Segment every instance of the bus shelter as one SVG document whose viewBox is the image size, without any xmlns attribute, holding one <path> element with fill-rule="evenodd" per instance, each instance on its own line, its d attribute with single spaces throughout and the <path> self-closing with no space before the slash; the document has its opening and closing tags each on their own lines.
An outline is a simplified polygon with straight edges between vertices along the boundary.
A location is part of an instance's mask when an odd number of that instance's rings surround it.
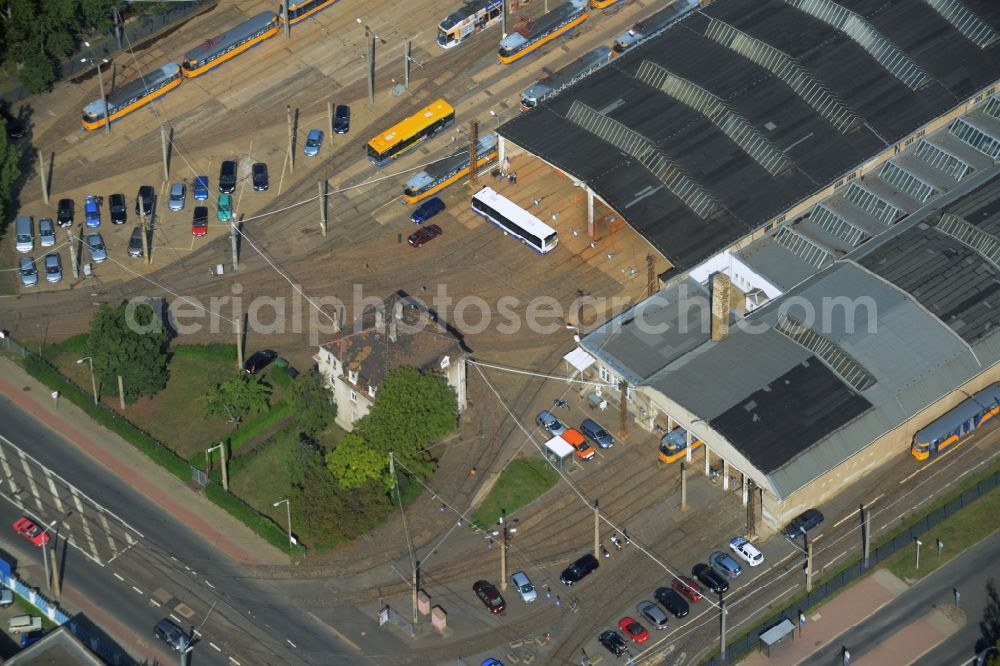
<svg viewBox="0 0 1000 666">
<path fill-rule="evenodd" d="M 795 624 L 789 619 L 785 618 L 780 622 L 758 635 L 761 650 L 769 659 L 771 655 L 771 649 L 777 645 L 789 635 L 794 639 Z"/>
<path fill-rule="evenodd" d="M 558 466 L 560 470 L 564 469 L 564 461 L 572 456 L 574 452 L 573 447 L 565 440 L 562 437 L 556 436 L 547 441 L 545 445 L 545 453 L 547 458 L 554 464 Z"/>
</svg>

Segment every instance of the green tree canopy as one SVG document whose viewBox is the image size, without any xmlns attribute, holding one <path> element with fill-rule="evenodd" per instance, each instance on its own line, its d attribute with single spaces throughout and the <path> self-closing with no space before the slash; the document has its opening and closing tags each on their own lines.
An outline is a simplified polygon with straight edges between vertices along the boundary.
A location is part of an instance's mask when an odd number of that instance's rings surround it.
<svg viewBox="0 0 1000 666">
<path fill-rule="evenodd" d="M 253 412 L 258 412 L 268 408 L 271 391 L 271 387 L 258 379 L 246 373 L 241 373 L 222 383 L 216 384 L 214 388 L 203 396 L 205 403 L 205 414 L 210 415 L 222 414 L 226 416 L 229 421 L 238 427 L 244 417 Z"/>
<path fill-rule="evenodd" d="M 374 449 L 360 436 L 355 432 L 347 435 L 339 442 L 335 449 L 326 456 L 326 464 L 329 471 L 341 486 L 346 489 L 356 489 L 370 482 L 380 482 L 386 490 L 391 487 L 392 481 L 388 476 L 388 456 Z"/>
<path fill-rule="evenodd" d="M 103 394 L 117 395 L 117 376 L 123 377 L 125 400 L 129 405 L 144 395 L 153 395 L 165 387 L 168 379 L 167 354 L 168 335 L 161 321 L 148 304 L 132 305 L 124 303 L 114 308 L 103 304 L 91 320 L 87 353 L 93 360 L 93 368 Z"/>
<path fill-rule="evenodd" d="M 6 131 L 6 121 L 0 116 L 0 213 L 4 222 L 13 218 L 15 214 L 12 204 L 14 184 L 20 175 L 18 165 L 19 153 L 17 147 L 8 139 Z"/>
<path fill-rule="evenodd" d="M 336 415 L 336 405 L 332 400 L 332 393 L 326 386 L 322 376 L 314 369 L 309 372 L 300 374 L 292 383 L 289 397 L 297 424 L 301 431 L 311 436 L 323 431 Z"/>
</svg>

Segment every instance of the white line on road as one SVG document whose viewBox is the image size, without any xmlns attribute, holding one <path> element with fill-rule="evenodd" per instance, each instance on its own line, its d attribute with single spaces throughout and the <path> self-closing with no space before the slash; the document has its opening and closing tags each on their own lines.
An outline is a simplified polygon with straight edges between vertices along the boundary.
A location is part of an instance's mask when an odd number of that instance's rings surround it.
<svg viewBox="0 0 1000 666">
<path fill-rule="evenodd" d="M 83 528 L 84 535 L 90 547 L 90 551 L 93 555 L 95 559 L 100 559 L 100 555 L 95 542 L 90 526 L 89 520 L 83 518 L 87 513 L 81 500 L 80 496 L 74 487 L 70 487 L 72 497 L 78 513 L 81 517 L 80 522 Z"/>
<path fill-rule="evenodd" d="M 168 614 L 178 625 L 182 625 L 183 624 L 183 620 L 182 620 L 172 613 Z M 193 632 L 197 635 L 199 635 L 197 631 Z"/>
<path fill-rule="evenodd" d="M 48 468 L 44 469 L 50 492 L 52 495 L 58 512 L 65 515 L 67 512 L 56 487 L 52 472 Z"/>
<path fill-rule="evenodd" d="M 851 512 L 846 515 L 833 525 L 834 529 L 839 526 L 846 521 L 852 518 L 858 519 L 858 513 Z"/>
<path fill-rule="evenodd" d="M 207 580 L 205 581 L 206 585 L 207 585 L 214 590 L 215 588 L 215 587 L 212 583 Z"/>
<path fill-rule="evenodd" d="M 132 589 L 136 592 L 141 595 L 143 594 L 142 590 L 135 586 L 132 586 Z"/>
<path fill-rule="evenodd" d="M 21 450 L 20 455 L 22 465 L 31 493 L 34 498 L 39 513 L 44 512 L 44 509 L 35 480 L 28 462 L 26 454 Z"/>
<path fill-rule="evenodd" d="M 297 649 L 297 646 L 290 640 L 286 638 L 286 642 L 292 647 L 296 649 Z"/>
<path fill-rule="evenodd" d="M 221 653 L 221 648 L 220 648 L 215 644 L 213 642 L 209 642 L 209 645 L 217 651 Z"/>
<path fill-rule="evenodd" d="M 230 656 L 229 658 L 228 656 L 229 661 L 236 665 L 236 666 L 240 666 L 240 662 Z"/>
<path fill-rule="evenodd" d="M 113 572 L 114 577 L 116 577 L 119 581 L 124 582 L 125 582 L 125 579 L 120 575 L 116 572 Z"/>
<path fill-rule="evenodd" d="M 157 607 L 161 607 L 162 605 L 154 599 L 150 599 L 150 602 L 153 606 Z"/>
</svg>

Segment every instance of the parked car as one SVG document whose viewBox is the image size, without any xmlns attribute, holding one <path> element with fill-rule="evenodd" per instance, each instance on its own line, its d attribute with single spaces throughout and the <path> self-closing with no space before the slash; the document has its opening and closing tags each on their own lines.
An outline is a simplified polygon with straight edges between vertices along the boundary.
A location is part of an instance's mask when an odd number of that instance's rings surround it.
<svg viewBox="0 0 1000 666">
<path fill-rule="evenodd" d="M 180 652 L 186 650 L 190 644 L 191 639 L 184 631 L 168 618 L 164 618 L 157 623 L 154 629 L 155 636 L 169 645 L 176 651 Z"/>
<path fill-rule="evenodd" d="M 35 522 L 29 518 L 22 516 L 13 525 L 15 532 L 36 546 L 40 547 L 50 542 L 50 534 L 46 532 Z"/>
<path fill-rule="evenodd" d="M 252 183 L 255 191 L 266 191 L 269 187 L 269 182 L 267 166 L 265 163 L 260 162 L 252 164 Z"/>
<path fill-rule="evenodd" d="M 479 580 L 473 586 L 473 591 L 491 613 L 495 614 L 499 614 L 504 612 L 506 608 L 506 603 L 499 591 L 494 585 L 485 580 Z"/>
<path fill-rule="evenodd" d="M 591 460 L 595 458 L 596 453 L 580 432 L 574 429 L 566 429 L 560 436 L 575 449 L 575 457 L 585 460 Z"/>
<path fill-rule="evenodd" d="M 46 275 L 46 280 L 51 283 L 56 283 L 61 281 L 62 277 L 61 261 L 59 253 L 50 253 L 45 256 L 44 262 Z"/>
<path fill-rule="evenodd" d="M 824 521 L 824 515 L 816 509 L 812 508 L 807 510 L 792 520 L 785 529 L 784 532 L 787 537 L 793 539 L 803 535 L 809 530 L 817 526 Z"/>
<path fill-rule="evenodd" d="M 653 626 L 657 629 L 665 629 L 668 625 L 668 617 L 660 607 L 651 601 L 641 601 L 636 608 L 637 612 L 645 618 Z"/>
<path fill-rule="evenodd" d="M 39 241 L 41 247 L 49 247 L 55 245 L 56 239 L 53 220 L 49 218 L 43 218 L 39 220 L 38 227 Z"/>
<path fill-rule="evenodd" d="M 422 224 L 447 208 L 444 203 L 439 197 L 432 197 L 424 202 L 414 210 L 411 216 L 411 222 L 418 224 Z"/>
<path fill-rule="evenodd" d="M 311 129 L 308 133 L 304 146 L 304 154 L 307 156 L 314 156 L 318 154 L 323 140 L 323 132 L 317 129 Z"/>
<path fill-rule="evenodd" d="M 128 245 L 128 255 L 131 257 L 143 257 L 143 242 L 142 235 L 143 231 L 141 226 L 136 226 L 133 230 Z"/>
<path fill-rule="evenodd" d="M 334 121 L 334 132 L 340 134 L 345 134 L 349 132 L 350 126 L 350 108 L 346 105 L 337 105 L 335 110 Z"/>
<path fill-rule="evenodd" d="M 659 587 L 654 592 L 654 596 L 659 603 L 669 612 L 678 618 L 685 617 L 689 612 L 689 604 L 676 592 L 672 589 L 664 587 Z"/>
<path fill-rule="evenodd" d="M 184 209 L 186 198 L 186 185 L 183 183 L 174 183 L 171 187 L 168 199 L 168 208 L 172 211 L 180 211 Z"/>
<path fill-rule="evenodd" d="M 688 577 L 680 576 L 673 578 L 671 585 L 673 589 L 691 602 L 698 602 L 705 596 L 702 588 L 697 582 Z"/>
<path fill-rule="evenodd" d="M 518 571 L 511 576 L 511 582 L 522 598 L 525 603 L 531 603 L 537 599 L 537 591 L 526 574 L 522 571 Z"/>
<path fill-rule="evenodd" d="M 227 160 L 222 162 L 220 167 L 219 186 L 219 192 L 225 194 L 231 194 L 235 191 L 237 175 L 237 165 L 235 161 Z"/>
<path fill-rule="evenodd" d="M 57 207 L 57 224 L 61 227 L 67 227 L 72 226 L 74 219 L 74 201 L 68 198 L 64 198 L 59 200 Z"/>
<path fill-rule="evenodd" d="M 33 251 L 35 243 L 35 237 L 34 222 L 32 216 L 28 215 L 21 215 L 16 217 L 15 222 L 15 248 L 18 252 L 25 253 Z"/>
<path fill-rule="evenodd" d="M 568 429 L 550 412 L 546 410 L 542 410 L 536 417 L 536 424 L 548 431 L 551 436 L 560 436 Z"/>
<path fill-rule="evenodd" d="M 96 228 L 100 226 L 100 216 L 98 198 L 93 195 L 87 195 L 85 198 L 85 223 L 87 228 Z"/>
<path fill-rule="evenodd" d="M 155 192 L 153 187 L 148 185 L 141 185 L 138 190 L 135 208 L 136 215 L 151 216 L 153 213 Z"/>
<path fill-rule="evenodd" d="M 88 249 L 91 259 L 95 263 L 103 263 L 107 258 L 107 251 L 100 233 L 90 233 L 85 236 L 84 242 Z"/>
<path fill-rule="evenodd" d="M 262 350 L 254 353 L 246 360 L 244 367 L 245 371 L 251 375 L 255 375 L 277 358 L 277 353 L 271 350 Z"/>
<path fill-rule="evenodd" d="M 120 193 L 109 195 L 109 213 L 112 224 L 119 225 L 124 224 L 127 220 L 127 205 L 125 195 Z"/>
<path fill-rule="evenodd" d="M 738 576 L 742 573 L 742 568 L 734 559 L 725 553 L 720 551 L 714 551 L 709 557 L 709 563 L 717 570 L 730 578 L 734 578 Z"/>
<path fill-rule="evenodd" d="M 45 628 L 33 631 L 27 632 L 20 635 L 19 643 L 22 648 L 28 647 L 42 639 L 48 632 Z"/>
<path fill-rule="evenodd" d="M 434 223 L 425 227 L 420 228 L 419 230 L 408 237 L 408 243 L 414 247 L 419 247 L 425 244 L 434 238 L 439 237 L 443 233 L 440 227 Z"/>
<path fill-rule="evenodd" d="M 19 118 L 3 110 L 1 114 L 6 124 L 6 132 L 8 139 L 14 140 L 18 140 L 24 137 L 26 133 L 26 127 L 24 122 Z"/>
<path fill-rule="evenodd" d="M 619 629 L 636 644 L 641 644 L 645 642 L 649 639 L 649 634 L 648 630 L 632 617 L 626 616 L 619 621 Z"/>
<path fill-rule="evenodd" d="M 209 190 L 208 185 L 208 176 L 196 176 L 194 180 L 193 189 L 193 198 L 199 201 L 208 199 Z"/>
<path fill-rule="evenodd" d="M 709 589 L 717 594 L 721 594 L 729 590 L 729 585 L 725 578 L 719 575 L 717 571 L 707 564 L 699 563 L 694 566 L 692 570 L 692 575 Z"/>
<path fill-rule="evenodd" d="M 206 206 L 196 206 L 193 211 L 192 226 L 192 234 L 196 237 L 202 237 L 207 235 L 208 209 Z"/>
<path fill-rule="evenodd" d="M 232 217 L 232 197 L 228 194 L 221 194 L 218 199 L 217 208 L 217 220 L 224 222 L 229 221 Z"/>
<path fill-rule="evenodd" d="M 730 549 L 740 557 L 752 566 L 759 566 L 764 560 L 763 554 L 751 543 L 743 537 L 737 536 L 732 539 L 729 543 Z"/>
<path fill-rule="evenodd" d="M 33 258 L 29 256 L 21 256 L 19 259 L 19 271 L 22 285 L 28 287 L 37 285 L 38 281 L 38 276 L 36 266 Z"/>
<path fill-rule="evenodd" d="M 596 422 L 588 418 L 581 423 L 580 430 L 585 436 L 595 443 L 601 448 L 606 449 L 612 447 L 614 441 L 612 436 L 601 426 Z"/>
<path fill-rule="evenodd" d="M 628 646 L 624 639 L 616 632 L 612 630 L 608 630 L 601 633 L 598 638 L 599 643 L 603 646 L 616 657 L 620 657 L 627 652 Z"/>
<path fill-rule="evenodd" d="M 593 554 L 588 553 L 581 557 L 564 570 L 561 574 L 560 581 L 569 587 L 577 583 L 594 571 L 599 568 L 599 563 Z"/>
</svg>

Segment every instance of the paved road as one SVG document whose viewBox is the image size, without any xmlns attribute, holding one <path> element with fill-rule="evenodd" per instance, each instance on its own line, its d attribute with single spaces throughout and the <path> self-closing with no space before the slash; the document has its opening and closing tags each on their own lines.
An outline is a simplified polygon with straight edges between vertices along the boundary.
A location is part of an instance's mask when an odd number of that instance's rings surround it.
<svg viewBox="0 0 1000 666">
<path fill-rule="evenodd" d="M 972 655 L 984 598 L 986 581 L 996 570 L 996 562 L 1000 554 L 1000 530 L 981 543 L 937 570 L 913 586 L 863 624 L 853 626 L 803 663 L 813 666 L 841 666 L 841 646 L 847 646 L 853 658 L 857 659 L 871 651 L 891 635 L 922 617 L 935 607 L 953 603 L 952 588 L 958 588 L 967 604 L 967 622 L 965 627 L 933 651 L 940 658 L 932 659 L 929 653 L 919 662 L 925 664 L 961 664 Z"/>
</svg>

